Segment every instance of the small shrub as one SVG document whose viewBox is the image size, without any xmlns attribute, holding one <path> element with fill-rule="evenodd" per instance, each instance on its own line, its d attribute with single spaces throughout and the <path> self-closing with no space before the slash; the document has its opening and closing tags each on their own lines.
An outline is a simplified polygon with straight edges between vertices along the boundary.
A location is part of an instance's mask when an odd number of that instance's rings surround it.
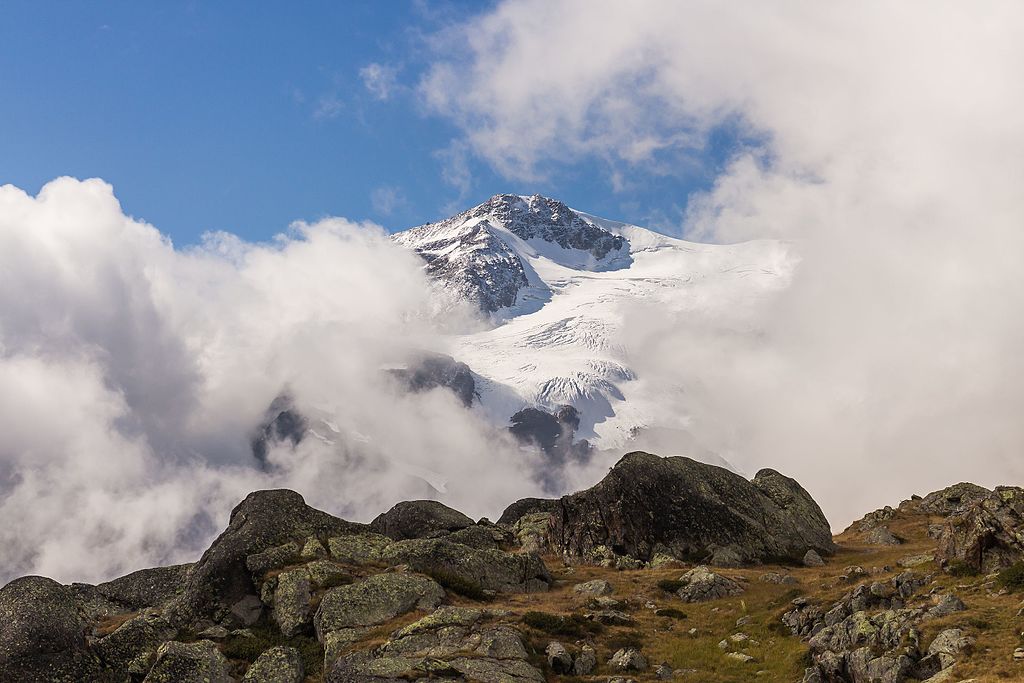
<svg viewBox="0 0 1024 683">
<path fill-rule="evenodd" d="M 1024 589 L 1024 562 L 1019 562 L 1016 563 L 1000 572 L 997 578 L 997 583 L 1002 587 L 1014 592 L 1019 590 Z"/>
<path fill-rule="evenodd" d="M 665 617 L 678 620 L 686 619 L 687 615 L 682 611 L 673 607 L 669 607 L 667 608 L 660 608 L 655 611 L 655 615 L 661 617 Z"/>
<path fill-rule="evenodd" d="M 600 623 L 587 619 L 580 614 L 561 615 L 535 611 L 529 611 L 523 615 L 522 620 L 524 624 L 547 634 L 581 638 L 603 632 L 603 627 Z"/>
<path fill-rule="evenodd" d="M 221 644 L 220 649 L 227 658 L 252 663 L 264 652 L 274 646 L 283 645 L 296 648 L 301 656 L 306 674 L 318 674 L 323 666 L 324 649 L 315 638 L 303 634 L 286 639 L 273 627 L 266 623 L 249 628 L 252 636 L 233 635 Z"/>
<path fill-rule="evenodd" d="M 952 577 L 964 578 L 978 575 L 978 570 L 966 562 L 955 560 L 947 565 L 946 570 Z"/>
<path fill-rule="evenodd" d="M 475 601 L 487 602 L 492 599 L 492 595 L 485 591 L 479 584 L 460 575 L 442 570 L 436 570 L 428 574 L 443 587 L 459 595 Z"/>
<path fill-rule="evenodd" d="M 664 579 L 657 582 L 657 587 L 662 590 L 669 593 L 675 593 L 686 585 L 683 581 L 668 579 Z"/>
</svg>

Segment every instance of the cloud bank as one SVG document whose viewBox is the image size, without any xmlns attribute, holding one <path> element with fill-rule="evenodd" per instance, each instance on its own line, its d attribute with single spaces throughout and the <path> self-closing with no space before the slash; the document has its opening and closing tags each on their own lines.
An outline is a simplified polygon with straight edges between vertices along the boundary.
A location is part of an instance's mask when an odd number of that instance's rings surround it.
<svg viewBox="0 0 1024 683">
<path fill-rule="evenodd" d="M 460 144 L 510 178 L 541 177 L 565 162 L 602 164 L 614 178 L 662 174 L 701 155 L 716 127 L 730 124 L 758 143 L 739 147 L 710 191 L 688 198 L 686 220 L 678 229 L 692 239 L 726 242 L 760 238 L 791 239 L 802 260 L 789 289 L 750 323 L 750 337 L 711 335 L 668 311 L 631 308 L 631 345 L 644 380 L 684 388 L 678 407 L 699 442 L 745 467 L 774 466 L 799 478 L 821 502 L 832 520 L 842 524 L 869 509 L 966 478 L 983 484 L 1020 483 L 1024 472 L 1024 362 L 1019 351 L 1024 343 L 1024 191 L 1024 83 L 1018 75 L 1024 48 L 1018 36 L 1024 13 L 1019 3 L 869 2 L 842 5 L 814 3 L 617 2 L 511 0 L 451 31 L 419 88 L 426 104 L 461 127 Z"/>
<path fill-rule="evenodd" d="M 300 490 L 310 503 L 352 519 L 367 519 L 401 499 L 438 496 L 474 515 L 495 515 L 511 496 L 537 490 L 522 464 L 532 458 L 444 390 L 408 395 L 384 371 L 425 350 L 444 351 L 448 335 L 480 323 L 467 311 L 429 288 L 417 256 L 393 245 L 380 227 L 337 219 L 295 226 L 273 244 L 247 244 L 230 235 L 211 235 L 201 248 L 178 252 L 154 227 L 124 216 L 110 186 L 100 181 L 63 178 L 48 183 L 35 198 L 12 186 L 0 187 L 0 470 L 0 539 L 5 549 L 3 576 L 34 572 L 65 580 L 103 579 L 146 565 L 194 559 L 224 524 L 231 506 L 252 489 L 284 486 Z M 272 399 L 286 390 L 301 411 L 331 421 L 330 442 L 312 437 L 271 451 L 267 470 L 256 468 L 249 441 Z"/>
</svg>

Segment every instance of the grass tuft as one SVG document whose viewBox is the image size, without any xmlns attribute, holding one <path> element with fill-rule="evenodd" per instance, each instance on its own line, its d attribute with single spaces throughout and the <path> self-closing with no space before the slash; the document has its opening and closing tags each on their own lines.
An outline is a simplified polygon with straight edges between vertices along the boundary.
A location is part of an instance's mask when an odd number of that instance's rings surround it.
<svg viewBox="0 0 1024 683">
<path fill-rule="evenodd" d="M 1024 562 L 1019 561 L 998 573 L 997 583 L 1002 587 L 1014 592 L 1024 589 Z"/>
<path fill-rule="evenodd" d="M 536 611 L 529 611 L 524 614 L 522 618 L 523 623 L 530 627 L 548 634 L 571 637 L 582 638 L 600 633 L 604 630 L 600 623 L 590 620 L 579 614 L 562 615 Z"/>
</svg>

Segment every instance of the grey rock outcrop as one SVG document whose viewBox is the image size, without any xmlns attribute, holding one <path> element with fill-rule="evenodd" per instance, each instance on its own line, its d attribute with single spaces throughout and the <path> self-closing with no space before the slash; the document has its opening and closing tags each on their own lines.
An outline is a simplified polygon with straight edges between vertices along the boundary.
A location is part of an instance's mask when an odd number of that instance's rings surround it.
<svg viewBox="0 0 1024 683">
<path fill-rule="evenodd" d="M 918 511 L 927 514 L 937 515 L 945 517 L 961 511 L 966 507 L 989 497 L 993 493 L 988 489 L 968 482 L 962 482 L 929 494 L 915 503 Z"/>
<path fill-rule="evenodd" d="M 365 529 L 364 525 L 348 522 L 307 506 L 301 496 L 293 491 L 282 489 L 255 492 L 248 495 L 231 513 L 228 527 L 213 543 L 189 572 L 182 594 L 174 600 L 171 612 L 177 621 L 183 623 L 202 617 L 217 621 L 229 614 L 241 601 L 255 599 L 255 605 L 259 604 L 258 592 L 246 562 L 247 557 L 293 541 L 304 543 L 308 537 L 316 535 L 326 537 L 358 533 Z"/>
<path fill-rule="evenodd" d="M 118 578 L 91 587 L 96 593 L 130 611 L 134 611 L 165 604 L 180 594 L 184 587 L 185 581 L 194 564 L 191 563 L 139 570 Z M 84 587 L 80 584 L 74 584 L 73 589 Z"/>
<path fill-rule="evenodd" d="M 518 632 L 507 624 L 493 623 L 490 612 L 470 608 L 443 606 L 419 620 L 392 633 L 388 641 L 373 650 L 349 653 L 328 664 L 325 674 L 326 683 L 392 683 L 397 680 L 424 680 L 436 678 L 494 683 L 544 683 L 544 675 L 529 663 L 527 651 Z"/>
<path fill-rule="evenodd" d="M 685 602 L 702 602 L 741 594 L 744 590 L 738 583 L 726 577 L 711 571 L 706 566 L 699 566 L 682 575 L 679 580 L 684 584 L 677 592 L 678 597 Z"/>
<path fill-rule="evenodd" d="M 960 562 L 980 572 L 991 572 L 1008 566 L 1024 558 L 1024 489 L 1017 487 L 998 487 L 979 500 L 977 491 L 970 489 L 972 498 L 969 502 L 961 502 L 947 518 L 938 545 L 938 552 L 945 562 Z"/>
<path fill-rule="evenodd" d="M 485 590 L 500 592 L 535 592 L 547 590 L 551 582 L 550 573 L 539 556 L 527 553 L 514 554 L 492 549 L 476 549 L 442 539 L 412 539 L 391 544 L 383 551 L 382 560 L 391 565 L 403 564 L 418 572 L 441 577 L 451 576 Z"/>
<path fill-rule="evenodd" d="M 437 607 L 445 597 L 445 592 L 436 582 L 427 577 L 414 574 L 392 572 L 373 575 L 357 583 L 330 589 L 324 595 L 314 617 L 314 622 L 318 638 L 323 642 L 326 633 L 342 629 L 380 624 L 414 610 L 428 610 Z"/>
<path fill-rule="evenodd" d="M 395 540 L 435 537 L 454 532 L 471 526 L 475 523 L 467 516 L 437 501 L 429 500 L 417 500 L 400 502 L 384 513 L 375 518 L 368 527 L 371 532 L 383 535 Z"/>
<path fill-rule="evenodd" d="M 865 538 L 865 542 L 872 545 L 892 546 L 899 545 L 903 542 L 885 526 L 879 526 L 869 532 Z"/>
<path fill-rule="evenodd" d="M 659 552 L 681 559 L 709 558 L 720 548 L 729 547 L 745 562 L 779 558 L 800 559 L 809 549 L 828 554 L 834 550 L 830 527 L 814 501 L 794 480 L 764 469 L 750 482 L 730 471 L 682 457 L 662 457 L 636 451 L 623 457 L 601 482 L 587 490 L 561 498 L 551 512 L 551 544 L 566 557 L 589 559 L 609 548 L 614 554 L 646 561 Z"/>
<path fill-rule="evenodd" d="M 548 667 L 553 673 L 560 675 L 568 674 L 572 673 L 573 667 L 573 660 L 572 656 L 562 643 L 555 641 L 548 644 L 545 650 L 546 659 Z"/>
<path fill-rule="evenodd" d="M 76 607 L 73 593 L 67 588 L 50 579 L 36 576 L 27 576 L 15 580 L 0 589 L 0 680 L 30 683 L 75 683 L 82 681 L 99 679 L 100 673 L 99 661 L 87 649 L 84 625 Z"/>
<path fill-rule="evenodd" d="M 106 666 L 119 674 L 126 669 L 132 661 L 145 654 L 154 654 L 161 645 L 177 637 L 178 631 L 162 615 L 155 613 L 144 613 L 128 620 L 111 633 L 94 643 L 94 649 Z"/>
<path fill-rule="evenodd" d="M 312 588 L 308 572 L 304 567 L 282 572 L 278 577 L 273 599 L 273 616 L 281 633 L 286 637 L 292 637 L 306 630 L 310 624 L 310 603 L 312 595 Z"/>
<path fill-rule="evenodd" d="M 634 671 L 644 671 L 647 667 L 647 661 L 640 651 L 634 648 L 622 648 L 615 652 L 608 662 L 609 667 L 614 670 L 619 672 Z"/>
<path fill-rule="evenodd" d="M 513 503 L 507 507 L 499 518 L 497 524 L 508 527 L 512 526 L 523 517 L 530 514 L 541 513 L 549 514 L 560 510 L 560 501 L 556 499 L 530 498 L 524 498 Z"/>
<path fill-rule="evenodd" d="M 234 679 L 230 676 L 228 662 L 212 641 L 201 640 L 193 643 L 168 642 L 161 646 L 157 652 L 156 662 L 144 679 L 144 683 L 234 683 Z"/>
<path fill-rule="evenodd" d="M 242 680 L 243 683 L 301 683 L 304 679 L 304 668 L 300 654 L 295 648 L 283 646 L 275 646 L 263 652 L 249 668 Z"/>
<path fill-rule="evenodd" d="M 613 588 L 609 582 L 603 579 L 595 579 L 593 580 L 578 584 L 573 587 L 573 591 L 575 594 L 592 597 L 607 595 L 613 593 Z"/>
</svg>

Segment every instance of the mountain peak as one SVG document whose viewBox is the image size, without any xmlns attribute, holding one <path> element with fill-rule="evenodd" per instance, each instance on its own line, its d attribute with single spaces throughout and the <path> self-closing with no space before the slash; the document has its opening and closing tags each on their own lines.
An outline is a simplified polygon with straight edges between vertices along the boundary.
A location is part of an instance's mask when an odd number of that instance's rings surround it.
<svg viewBox="0 0 1024 683">
<path fill-rule="evenodd" d="M 616 257 L 628 254 L 629 246 L 625 238 L 605 230 L 558 200 L 538 195 L 496 194 L 483 203 L 440 222 L 417 227 L 394 235 L 395 242 L 414 249 L 426 262 L 428 273 L 456 291 L 464 298 L 476 302 L 484 312 L 492 312 L 514 305 L 519 292 L 530 285 L 528 260 L 541 254 L 562 265 L 579 270 L 603 269 Z"/>
</svg>

